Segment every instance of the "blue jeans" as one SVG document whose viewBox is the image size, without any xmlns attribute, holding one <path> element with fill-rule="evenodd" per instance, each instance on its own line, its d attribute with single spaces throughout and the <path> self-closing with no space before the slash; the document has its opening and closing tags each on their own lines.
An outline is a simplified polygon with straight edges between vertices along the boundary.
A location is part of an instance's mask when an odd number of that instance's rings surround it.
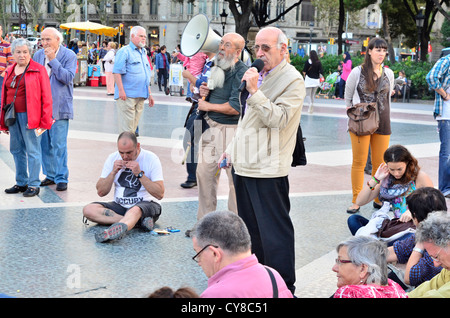
<svg viewBox="0 0 450 318">
<path fill-rule="evenodd" d="M 42 149 L 42 167 L 43 173 L 48 179 L 52 180 L 56 183 L 62 183 L 60 182 L 68 183 L 68 178 L 69 174 L 67 162 L 67 139 L 69 123 L 69 119 L 63 119 L 61 120 L 56 120 L 50 130 L 45 131 L 42 135 L 41 147 Z"/>
<path fill-rule="evenodd" d="M 41 161 L 41 148 L 40 146 L 41 136 L 36 137 L 34 129 L 28 129 L 27 126 L 28 121 L 26 112 L 22 113 L 16 113 L 16 123 L 9 127 L 10 133 L 10 151 L 14 159 L 16 171 L 16 184 L 19 186 L 23 186 L 27 185 L 31 187 L 35 187 L 39 188 L 40 184 L 39 173 L 40 175 Z"/>
<path fill-rule="evenodd" d="M 439 172 L 438 176 L 439 190 L 445 195 L 450 194 L 450 120 L 438 120 L 438 125 L 440 141 L 441 142 L 439 156 Z"/>
</svg>

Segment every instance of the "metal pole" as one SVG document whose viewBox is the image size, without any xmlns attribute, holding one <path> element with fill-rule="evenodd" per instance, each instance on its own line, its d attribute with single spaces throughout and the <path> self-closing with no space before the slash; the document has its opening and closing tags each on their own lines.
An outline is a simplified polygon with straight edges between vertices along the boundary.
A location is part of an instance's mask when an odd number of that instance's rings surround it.
<svg viewBox="0 0 450 318">
<path fill-rule="evenodd" d="M 85 8 L 85 20 L 87 23 L 88 19 L 88 5 L 87 0 L 85 0 L 85 6 L 84 4 Z"/>
</svg>

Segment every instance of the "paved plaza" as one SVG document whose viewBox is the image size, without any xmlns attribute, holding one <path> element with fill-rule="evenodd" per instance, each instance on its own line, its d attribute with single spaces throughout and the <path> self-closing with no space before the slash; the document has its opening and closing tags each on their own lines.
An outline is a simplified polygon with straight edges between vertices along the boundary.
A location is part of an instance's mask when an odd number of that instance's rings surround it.
<svg viewBox="0 0 450 318">
<path fill-rule="evenodd" d="M 19 194 L 7 194 L 2 190 L 15 184 L 13 158 L 9 151 L 9 136 L 0 133 L 0 292 L 15 297 L 81 298 L 86 297 L 144 297 L 160 287 L 169 286 L 175 289 L 189 285 L 201 294 L 208 282 L 202 270 L 192 259 L 194 253 L 191 240 L 183 234 L 195 224 L 198 202 L 198 188 L 184 189 L 179 185 L 186 180 L 186 169 L 181 163 L 183 154 L 181 141 L 184 131 L 183 125 L 190 105 L 182 96 L 164 96 L 153 83 L 152 90 L 157 104 L 149 109 L 147 102 L 139 127 L 139 141 L 142 147 L 157 154 L 162 162 L 166 192 L 162 204 L 162 215 L 156 224 L 157 228 L 175 227 L 181 232 L 156 236 L 135 228 L 119 241 L 108 243 L 95 243 L 94 234 L 106 228 L 91 222 L 84 224 L 82 218 L 82 207 L 91 202 L 112 200 L 112 193 L 102 199 L 97 196 L 95 186 L 107 156 L 116 150 L 116 140 L 118 135 L 116 106 L 112 96 L 106 96 L 106 87 L 75 87 L 74 92 L 74 120 L 70 122 L 68 146 L 70 172 L 68 190 L 64 192 L 55 191 L 55 185 L 42 188 L 38 197 L 26 198 Z M 308 161 L 306 166 L 291 168 L 290 175 L 291 216 L 295 227 L 297 283 L 296 295 L 300 298 L 318 298 L 331 296 L 336 289 L 336 276 L 331 270 L 336 256 L 335 247 L 341 241 L 349 237 L 346 208 L 351 204 L 351 149 L 343 100 L 316 99 L 314 114 L 307 114 L 307 105 L 303 109 L 301 121 Z M 432 115 L 432 101 L 423 102 L 411 101 L 411 103 L 392 103 L 392 144 L 404 144 L 418 159 L 422 168 L 437 186 L 439 141 L 436 123 Z M 227 208 L 227 181 L 223 172 L 219 189 L 219 211 Z M 370 204 L 361 208 L 361 214 L 368 218 L 374 210 Z"/>
</svg>

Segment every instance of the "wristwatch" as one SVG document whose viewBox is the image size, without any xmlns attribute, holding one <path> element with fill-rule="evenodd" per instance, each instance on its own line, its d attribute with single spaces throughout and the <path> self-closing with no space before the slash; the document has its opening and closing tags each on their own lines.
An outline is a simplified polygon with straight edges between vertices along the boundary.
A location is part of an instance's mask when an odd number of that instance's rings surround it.
<svg viewBox="0 0 450 318">
<path fill-rule="evenodd" d="M 423 255 L 424 254 L 424 250 L 423 250 L 419 248 L 415 247 L 414 249 L 413 247 L 413 251 L 415 251 Z"/>
<path fill-rule="evenodd" d="M 142 171 L 137 175 L 137 179 L 138 177 L 139 179 L 143 177 L 144 173 L 144 171 Z"/>
</svg>

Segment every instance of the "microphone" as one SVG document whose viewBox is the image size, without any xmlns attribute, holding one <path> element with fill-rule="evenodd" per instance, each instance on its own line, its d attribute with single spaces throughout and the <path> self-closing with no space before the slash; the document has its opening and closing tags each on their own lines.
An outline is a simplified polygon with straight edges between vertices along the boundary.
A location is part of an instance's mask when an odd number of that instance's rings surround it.
<svg viewBox="0 0 450 318">
<path fill-rule="evenodd" d="M 261 72 L 264 67 L 264 63 L 261 59 L 257 59 L 252 63 L 251 67 L 252 67 L 256 68 L 258 73 Z M 246 80 L 244 80 L 241 84 L 238 90 L 241 92 L 245 89 L 246 85 Z"/>
</svg>

